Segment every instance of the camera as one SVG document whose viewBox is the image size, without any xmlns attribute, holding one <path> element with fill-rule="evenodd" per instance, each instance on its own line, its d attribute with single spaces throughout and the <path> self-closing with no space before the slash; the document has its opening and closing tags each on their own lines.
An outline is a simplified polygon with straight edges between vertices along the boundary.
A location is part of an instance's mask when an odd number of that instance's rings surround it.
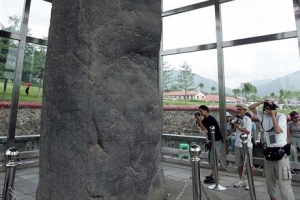
<svg viewBox="0 0 300 200">
<path fill-rule="evenodd" d="M 263 111 L 265 111 L 267 109 L 271 110 L 275 110 L 278 106 L 275 104 L 273 103 L 271 106 L 266 100 L 263 105 Z"/>
<path fill-rule="evenodd" d="M 242 122 L 243 118 L 243 116 L 241 115 L 236 115 L 236 118 L 230 122 L 240 124 Z"/>
<path fill-rule="evenodd" d="M 198 112 L 194 114 L 196 115 L 194 116 L 199 116 L 200 118 L 200 113 Z"/>
</svg>

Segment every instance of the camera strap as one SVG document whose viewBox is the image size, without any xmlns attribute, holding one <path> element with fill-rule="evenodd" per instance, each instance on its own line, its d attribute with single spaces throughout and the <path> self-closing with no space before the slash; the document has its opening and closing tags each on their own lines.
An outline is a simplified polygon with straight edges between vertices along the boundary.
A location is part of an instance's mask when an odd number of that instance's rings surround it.
<svg viewBox="0 0 300 200">
<path fill-rule="evenodd" d="M 264 115 L 263 113 L 261 124 L 261 128 L 266 132 L 270 132 L 274 130 L 274 127 L 273 127 L 267 131 L 265 130 L 263 126 L 263 121 Z"/>
</svg>

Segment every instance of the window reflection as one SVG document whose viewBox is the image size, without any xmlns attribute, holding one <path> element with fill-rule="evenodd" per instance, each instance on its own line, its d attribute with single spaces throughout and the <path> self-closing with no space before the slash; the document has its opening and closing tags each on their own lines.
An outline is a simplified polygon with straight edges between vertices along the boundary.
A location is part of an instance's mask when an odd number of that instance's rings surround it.
<svg viewBox="0 0 300 200">
<path fill-rule="evenodd" d="M 272 93 L 279 94 L 280 89 L 295 91 L 300 90 L 298 82 L 300 78 L 299 55 L 297 38 L 293 39 L 290 39 L 246 45 L 227 48 L 224 49 L 224 57 L 225 81 L 226 87 L 233 89 L 240 87 L 241 83 L 249 82 L 256 86 L 257 90 L 256 97 L 263 97 Z"/>
<path fill-rule="evenodd" d="M 0 38 L 0 93 L 1 101 L 11 101 L 13 82 L 14 77 L 14 73 L 16 66 L 17 57 L 18 51 L 18 41 L 16 41 L 4 38 Z"/>
<path fill-rule="evenodd" d="M 217 55 L 216 50 L 206 50 L 208 51 L 203 51 L 166 56 L 163 56 L 163 61 L 165 70 L 168 69 L 173 70 L 170 72 L 172 75 L 167 85 L 164 86 L 164 89 L 169 91 L 180 90 L 178 83 L 177 78 L 183 65 L 188 65 L 194 75 L 193 83 L 190 87 L 190 89 L 194 89 L 197 91 L 202 91 L 208 93 L 218 93 L 218 85 L 217 81 L 218 79 L 217 74 L 218 76 L 217 69 Z M 203 86 L 201 88 L 200 85 L 202 82 Z"/>
<path fill-rule="evenodd" d="M 223 37 L 224 41 L 225 41 L 263 35 L 284 32 L 289 31 L 296 30 L 295 18 L 293 10 L 293 1 L 289 0 L 263 0 L 265 1 L 257 0 L 237 0 L 221 4 L 222 25 L 223 31 Z"/>
<path fill-rule="evenodd" d="M 0 14 L 0 30 L 4 30 L 10 32 L 16 33 L 20 33 L 22 17 L 24 6 L 24 0 L 7 0 L 5 1 L 1 1 Z"/>
<path fill-rule="evenodd" d="M 31 7 L 30 12 L 28 25 L 29 29 L 28 35 L 32 36 L 33 37 L 40 38 L 44 39 L 48 37 L 48 33 L 49 29 L 52 4 L 52 3 L 47 2 L 42 0 L 32 0 L 31 3 Z M 43 11 L 41 13 L 41 9 L 42 7 Z"/>
<path fill-rule="evenodd" d="M 42 98 L 42 89 L 43 81 L 44 69 L 46 54 L 46 47 L 41 45 L 38 45 L 27 43 L 25 49 L 25 53 L 23 65 L 22 76 L 22 83 L 20 93 L 20 101 L 24 101 L 29 102 L 31 101 L 36 102 L 41 102 Z M 26 88 L 27 88 L 29 84 L 30 88 L 26 93 Z"/>
<path fill-rule="evenodd" d="M 164 50 L 191 46 L 204 44 L 208 43 L 212 43 L 216 42 L 215 25 L 215 21 L 214 6 L 204 8 L 200 9 L 163 18 L 163 48 Z"/>
</svg>

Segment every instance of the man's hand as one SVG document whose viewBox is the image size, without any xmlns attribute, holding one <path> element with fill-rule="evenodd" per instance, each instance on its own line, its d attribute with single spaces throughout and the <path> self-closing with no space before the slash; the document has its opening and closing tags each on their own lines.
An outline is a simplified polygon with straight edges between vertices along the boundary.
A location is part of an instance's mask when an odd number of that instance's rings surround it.
<svg viewBox="0 0 300 200">
<path fill-rule="evenodd" d="M 267 106 L 264 111 L 266 113 L 270 116 L 275 116 L 275 112 L 277 111 L 273 110 L 270 110 Z M 271 103 L 271 105 L 272 105 L 272 104 Z"/>
</svg>

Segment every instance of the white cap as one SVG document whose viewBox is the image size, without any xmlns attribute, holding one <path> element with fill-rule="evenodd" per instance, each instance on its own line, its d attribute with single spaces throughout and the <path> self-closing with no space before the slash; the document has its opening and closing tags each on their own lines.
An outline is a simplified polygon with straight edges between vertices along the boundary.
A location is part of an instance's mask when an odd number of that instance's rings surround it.
<svg viewBox="0 0 300 200">
<path fill-rule="evenodd" d="M 227 117 L 231 116 L 228 111 L 227 113 L 226 111 L 226 117 Z"/>
</svg>

